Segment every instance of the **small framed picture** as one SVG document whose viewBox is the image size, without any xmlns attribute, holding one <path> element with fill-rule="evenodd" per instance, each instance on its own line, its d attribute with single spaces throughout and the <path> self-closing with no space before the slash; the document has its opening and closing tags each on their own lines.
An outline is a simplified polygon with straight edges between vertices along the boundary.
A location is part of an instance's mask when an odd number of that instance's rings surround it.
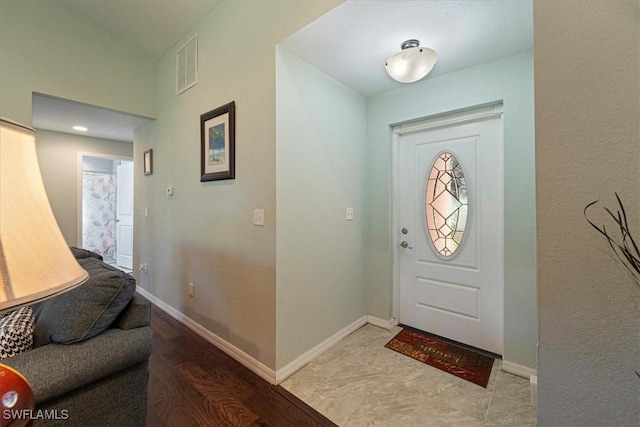
<svg viewBox="0 0 640 427">
<path fill-rule="evenodd" d="M 234 101 L 201 115 L 200 119 L 201 141 L 201 182 L 217 180 L 235 179 L 235 103 Z"/>
<path fill-rule="evenodd" d="M 149 150 L 144 151 L 144 158 L 143 156 L 144 162 L 144 174 L 147 175 L 151 175 L 152 173 L 152 156 L 153 150 L 151 149 L 147 149 Z"/>
</svg>

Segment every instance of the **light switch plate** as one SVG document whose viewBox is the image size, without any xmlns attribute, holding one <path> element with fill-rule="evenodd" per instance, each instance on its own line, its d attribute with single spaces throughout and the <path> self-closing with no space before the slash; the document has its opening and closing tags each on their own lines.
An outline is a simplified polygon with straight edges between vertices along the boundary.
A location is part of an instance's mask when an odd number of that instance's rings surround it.
<svg viewBox="0 0 640 427">
<path fill-rule="evenodd" d="M 264 225 L 264 210 L 262 209 L 254 209 L 253 214 L 253 225 L 262 226 Z"/>
</svg>

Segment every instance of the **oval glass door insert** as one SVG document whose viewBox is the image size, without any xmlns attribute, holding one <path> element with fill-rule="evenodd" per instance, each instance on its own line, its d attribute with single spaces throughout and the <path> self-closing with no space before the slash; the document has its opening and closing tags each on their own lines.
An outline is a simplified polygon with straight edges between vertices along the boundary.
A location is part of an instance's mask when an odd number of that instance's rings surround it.
<svg viewBox="0 0 640 427">
<path fill-rule="evenodd" d="M 468 202 L 465 178 L 462 168 L 457 158 L 450 152 L 444 152 L 439 154 L 429 172 L 425 198 L 425 204 L 426 222 L 430 241 L 438 254 L 443 257 L 450 257 L 454 255 L 460 246 L 463 240 L 467 220 Z"/>
</svg>

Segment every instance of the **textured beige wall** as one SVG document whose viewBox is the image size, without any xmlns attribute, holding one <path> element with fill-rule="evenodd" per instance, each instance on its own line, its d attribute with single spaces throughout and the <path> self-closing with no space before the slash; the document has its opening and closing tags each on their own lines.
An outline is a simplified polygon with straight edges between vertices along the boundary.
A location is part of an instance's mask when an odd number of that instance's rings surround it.
<svg viewBox="0 0 640 427">
<path fill-rule="evenodd" d="M 78 245 L 77 229 L 78 225 L 78 189 L 79 169 L 78 160 L 80 152 L 101 154 L 111 156 L 133 157 L 133 144 L 129 142 L 116 141 L 42 130 L 38 130 L 36 137 L 36 146 L 41 172 L 48 198 L 57 221 L 66 240 L 69 245 Z"/>
<path fill-rule="evenodd" d="M 640 11 L 638 1 L 535 1 L 534 7 L 537 221 L 538 294 L 539 304 L 538 422 L 540 426 L 640 426 L 640 380 L 633 371 L 640 368 L 640 290 L 611 253 L 606 242 L 584 221 L 583 208 L 591 201 L 601 199 L 601 204 L 592 213 L 597 222 L 606 221 L 601 206 L 615 207 L 614 191 L 618 192 L 625 203 L 633 233 L 640 240 Z"/>
</svg>

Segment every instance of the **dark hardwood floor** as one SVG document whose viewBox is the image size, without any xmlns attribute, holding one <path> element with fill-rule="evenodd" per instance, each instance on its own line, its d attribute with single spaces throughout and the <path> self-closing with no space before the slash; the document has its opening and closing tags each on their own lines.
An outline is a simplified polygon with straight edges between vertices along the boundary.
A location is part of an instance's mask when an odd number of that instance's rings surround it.
<svg viewBox="0 0 640 427">
<path fill-rule="evenodd" d="M 147 426 L 185 427 L 190 426 L 289 426 L 293 427 L 314 426 L 336 426 L 332 422 L 279 386 L 273 386 L 246 368 L 156 307 L 152 305 L 151 322 L 154 333 L 153 349 L 149 366 L 149 386 Z"/>
</svg>

